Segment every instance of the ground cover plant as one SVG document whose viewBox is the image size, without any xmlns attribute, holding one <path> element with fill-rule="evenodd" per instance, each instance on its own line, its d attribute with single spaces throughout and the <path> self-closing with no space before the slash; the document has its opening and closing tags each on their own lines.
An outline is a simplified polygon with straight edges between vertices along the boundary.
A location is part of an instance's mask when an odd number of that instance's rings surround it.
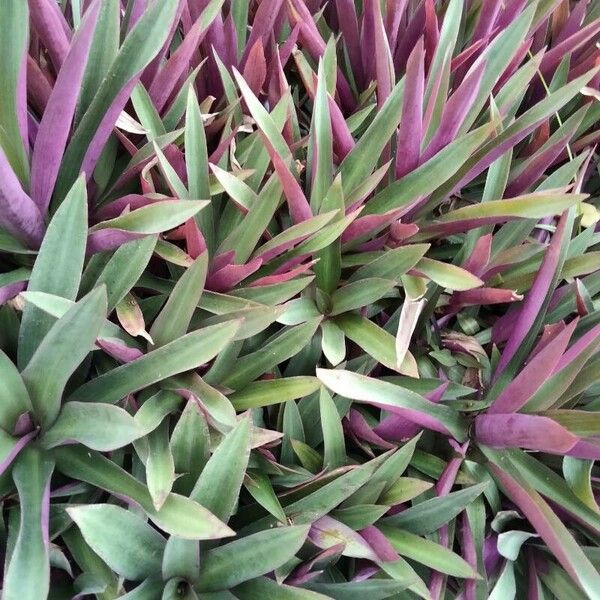
<svg viewBox="0 0 600 600">
<path fill-rule="evenodd" d="M 88 598 L 244 600 L 556 599 L 600 598 L 600 470 L 600 255 L 597 157 L 600 68 L 600 1 L 555 0 L 2 0 L 0 11 L 0 543 L 3 600 Z"/>
</svg>

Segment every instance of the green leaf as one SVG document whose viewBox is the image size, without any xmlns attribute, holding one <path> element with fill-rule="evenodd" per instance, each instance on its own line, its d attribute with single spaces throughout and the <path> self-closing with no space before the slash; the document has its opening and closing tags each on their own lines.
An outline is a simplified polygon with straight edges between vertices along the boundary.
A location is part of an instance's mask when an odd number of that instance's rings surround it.
<svg viewBox="0 0 600 600">
<path fill-rule="evenodd" d="M 50 587 L 50 575 L 49 552 L 47 536 L 49 499 L 47 495 L 54 466 L 53 462 L 40 452 L 30 447 L 24 449 L 16 461 L 12 471 L 12 475 L 19 495 L 20 515 L 19 529 L 14 548 L 4 576 L 2 596 L 4 600 L 36 600 L 47 597 Z"/>
<path fill-rule="evenodd" d="M 49 225 L 30 276 L 28 287 L 28 291 L 40 291 L 56 295 L 72 300 L 76 298 L 81 278 L 87 240 L 87 197 L 85 180 L 82 176 L 77 179 L 60 209 L 56 212 Z M 25 368 L 44 337 L 54 324 L 54 319 L 35 306 L 29 305 L 24 308 L 19 335 L 18 363 L 21 370 Z"/>
<path fill-rule="evenodd" d="M 190 86 L 187 98 L 184 141 L 185 147 L 186 170 L 189 195 L 193 199 L 210 199 L 210 191 L 208 183 L 209 171 L 207 144 L 205 132 L 199 105 L 193 86 Z M 194 217 L 205 240 L 210 253 L 214 252 L 215 240 L 213 209 L 212 205 L 209 205 Z"/>
<path fill-rule="evenodd" d="M 434 282 L 442 287 L 457 291 L 468 290 L 482 286 L 483 282 L 479 278 L 467 271 L 455 265 L 445 263 L 424 257 L 416 264 L 415 269 Z M 485 203 L 484 207 L 491 203 Z"/>
<path fill-rule="evenodd" d="M 188 334 L 131 362 L 120 366 L 88 382 L 73 392 L 70 400 L 89 401 L 97 400 L 114 404 L 129 393 L 142 389 L 169 377 L 195 368 L 209 361 L 224 348 L 233 337 L 239 325 L 235 320 L 226 323 L 205 328 Z"/>
<path fill-rule="evenodd" d="M 410 532 L 422 535 L 433 532 L 453 519 L 483 492 L 488 483 L 484 483 L 470 486 L 458 491 L 450 493 L 444 496 L 438 496 L 414 505 L 402 512 L 382 520 L 384 525 L 400 527 Z"/>
<path fill-rule="evenodd" d="M 294 556 L 304 543 L 309 530 L 309 526 L 295 526 L 293 527 L 282 527 L 257 533 L 211 550 L 204 556 L 201 567 L 201 571 L 197 589 L 202 592 L 228 589 L 249 580 L 272 571 L 285 563 Z"/>
<path fill-rule="evenodd" d="M 335 291 L 331 297 L 331 304 L 332 308 L 329 314 L 333 316 L 360 308 L 371 304 L 382 298 L 395 287 L 396 282 L 392 280 L 376 278 L 369 278 L 349 283 Z"/>
<path fill-rule="evenodd" d="M 418 394 L 407 389 L 390 383 L 343 370 L 327 370 L 317 368 L 317 377 L 330 389 L 336 393 L 353 400 L 373 404 L 380 406 L 407 410 L 407 417 L 412 413 L 421 413 L 434 418 L 441 426 L 449 431 L 459 440 L 464 440 L 466 436 L 466 425 L 460 415 L 450 407 L 430 402 Z"/>
<path fill-rule="evenodd" d="M 257 408 L 285 402 L 298 399 L 306 396 L 316 391 L 319 387 L 319 381 L 314 377 L 301 376 L 297 377 L 287 377 L 279 379 L 263 380 L 257 381 L 250 383 L 240 390 L 230 395 L 229 398 L 236 410 L 241 411 L 253 408 Z"/>
<path fill-rule="evenodd" d="M 322 433 L 323 431 L 324 451 L 323 466 L 328 469 L 332 469 L 346 464 L 346 455 L 344 433 L 339 412 L 332 398 L 323 387 L 320 392 L 319 401 L 319 405 Z"/>
<path fill-rule="evenodd" d="M 433 487 L 433 483 L 419 479 L 407 477 L 400 477 L 380 496 L 379 501 L 390 506 L 407 502 L 420 495 Z"/>
<path fill-rule="evenodd" d="M 160 570 L 166 540 L 137 514 L 115 505 L 107 504 L 91 504 L 66 508 L 68 513 L 80 530 L 86 542 L 116 573 L 129 580 L 143 580 Z"/>
<path fill-rule="evenodd" d="M 97 231 L 108 228 L 115 228 L 141 234 L 157 234 L 174 228 L 182 224 L 207 205 L 207 201 L 187 200 L 168 200 L 155 202 L 120 216 L 103 222 L 93 227 L 91 231 Z"/>
<path fill-rule="evenodd" d="M 8 432 L 12 432 L 17 421 L 20 415 L 31 410 L 31 402 L 29 395 L 21 377 L 16 367 L 6 354 L 0 349 L 0 426 Z"/>
<path fill-rule="evenodd" d="M 241 600 L 327 600 L 331 596 L 325 596 L 321 594 L 297 587 L 280 584 L 266 577 L 262 577 L 253 579 L 235 587 L 235 596 L 231 596 Z M 214 598 L 209 594 L 205 594 L 206 600 L 226 600 L 225 598 L 221 599 Z"/>
<path fill-rule="evenodd" d="M 111 451 L 129 444 L 144 433 L 133 418 L 124 410 L 118 407 L 105 404 L 95 403 L 67 402 L 62 408 L 58 417 L 50 429 L 42 436 L 41 441 L 44 447 L 48 448 L 75 441 L 95 450 L 102 451 Z"/>
<path fill-rule="evenodd" d="M 303 585 L 310 590 L 323 594 L 322 598 L 326 597 L 335 600 L 362 600 L 366 598 L 370 600 L 382 600 L 395 597 L 412 584 L 412 580 L 404 580 L 398 581 L 386 579 L 377 579 L 373 578 L 368 580 L 347 582 L 331 583 L 314 583 L 310 582 Z"/>
<path fill-rule="evenodd" d="M 36 420 L 44 427 L 51 425 L 59 414 L 63 393 L 68 380 L 73 373 L 92 349 L 106 315 L 106 292 L 104 287 L 95 290 L 71 307 L 61 318 L 56 321 L 33 355 L 22 374 L 23 380 L 29 392 Z"/>
<path fill-rule="evenodd" d="M 156 245 L 157 236 L 148 236 L 141 239 L 132 241 L 122 245 L 116 250 L 99 275 L 95 285 L 105 284 L 107 289 L 108 303 L 108 310 L 112 311 L 116 306 L 130 291 L 146 268 Z"/>
<path fill-rule="evenodd" d="M 253 472 L 248 473 L 244 481 L 244 486 L 256 501 L 276 518 L 278 522 L 282 524 L 286 522 L 286 515 L 275 492 L 268 476 L 262 473 Z"/>
<path fill-rule="evenodd" d="M 286 329 L 268 342 L 260 349 L 237 360 L 230 373 L 223 381 L 223 385 L 235 390 L 239 389 L 276 365 L 294 356 L 303 348 L 313 336 L 321 319 L 315 319 L 303 324 Z"/>
<path fill-rule="evenodd" d="M 146 461 L 146 482 L 156 510 L 160 510 L 171 491 L 175 477 L 175 473 L 174 462 L 169 443 L 169 420 L 165 419 L 162 424 L 147 436 L 148 454 Z"/>
<path fill-rule="evenodd" d="M 29 17 L 28 4 L 19 0 L 9 0 L 3 4 L 3 12 L 0 24 L 0 70 L 3 76 L 0 88 L 0 146 L 3 150 L 13 170 L 23 184 L 27 185 L 29 178 L 29 167 L 25 142 L 22 137 L 20 128 L 18 103 L 27 101 L 20 86 L 22 73 L 24 67 L 28 44 L 29 30 Z"/>
<path fill-rule="evenodd" d="M 429 244 L 414 244 L 392 249 L 387 249 L 379 257 L 357 269 L 349 278 L 350 282 L 372 278 L 380 278 L 394 280 L 398 285 L 400 282 L 400 277 L 415 266 L 428 250 L 430 246 Z"/>
<path fill-rule="evenodd" d="M 187 498 L 173 493 L 169 495 L 160 510 L 155 510 L 150 493 L 145 485 L 110 460 L 93 451 L 75 447 L 58 447 L 54 452 L 59 470 L 67 476 L 86 482 L 116 495 L 131 499 L 141 507 L 155 524 L 169 534 L 193 540 L 221 538 L 234 534 L 229 528 L 203 507 Z"/>
<path fill-rule="evenodd" d="M 399 554 L 417 562 L 426 565 L 439 572 L 462 578 L 476 578 L 480 577 L 466 561 L 450 550 L 436 543 L 395 527 L 381 526 L 381 530 L 391 543 L 394 548 Z"/>
<path fill-rule="evenodd" d="M 183 274 L 174 287 L 166 303 L 156 318 L 149 332 L 154 342 L 154 347 L 158 348 L 184 335 L 187 331 L 194 312 L 198 306 L 204 287 L 208 266 L 208 254 L 204 251 Z"/>
</svg>

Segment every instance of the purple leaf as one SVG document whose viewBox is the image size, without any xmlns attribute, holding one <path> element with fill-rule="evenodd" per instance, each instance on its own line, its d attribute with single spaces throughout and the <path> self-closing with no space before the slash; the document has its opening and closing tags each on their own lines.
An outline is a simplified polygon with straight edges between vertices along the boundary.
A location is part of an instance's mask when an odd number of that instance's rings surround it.
<svg viewBox="0 0 600 600">
<path fill-rule="evenodd" d="M 561 217 L 555 232 L 545 254 L 540 268 L 517 317 L 515 324 L 498 364 L 495 374 L 496 379 L 502 373 L 529 334 L 543 306 L 545 299 L 549 292 L 557 268 L 559 264 L 561 248 L 569 220 L 567 211 Z"/>
<path fill-rule="evenodd" d="M 557 334 L 551 341 L 533 357 L 510 383 L 506 386 L 495 400 L 488 410 L 488 414 L 509 413 L 519 410 L 553 373 L 567 347 L 570 339 L 577 324 L 577 320 L 574 320 L 564 329 Z"/>
<path fill-rule="evenodd" d="M 69 50 L 71 32 L 69 26 L 60 10 L 58 4 L 53 0 L 28 0 L 29 4 L 30 16 L 33 26 L 46 49 L 56 71 L 58 72 Z"/>
<path fill-rule="evenodd" d="M 4 304 L 15 297 L 26 288 L 28 282 L 24 281 L 19 281 L 21 282 L 16 282 L 6 285 L 0 287 L 0 306 Z"/>
<path fill-rule="evenodd" d="M 24 192 L 18 179 L 11 167 L 1 147 L 0 148 L 0 226 L 13 236 L 23 241 L 29 246 L 34 248 L 38 247 L 42 239 L 45 228 L 42 216 L 33 200 Z"/>
<path fill-rule="evenodd" d="M 261 258 L 256 258 L 243 265 L 228 265 L 217 271 L 208 275 L 206 282 L 206 288 L 218 292 L 225 292 L 230 290 L 240 282 L 258 270 L 263 262 Z"/>
<path fill-rule="evenodd" d="M 423 38 L 420 38 L 408 60 L 405 82 L 405 93 L 403 101 L 402 116 L 397 135 L 397 150 L 395 168 L 396 178 L 399 179 L 419 166 L 420 158 L 420 149 L 422 137 L 422 112 L 424 88 L 424 51 Z"/>
<path fill-rule="evenodd" d="M 521 448 L 558 454 L 565 453 L 572 449 L 579 440 L 576 436 L 550 418 L 542 416 L 513 413 L 514 414 L 486 414 L 478 415 L 475 420 L 475 435 L 478 442 L 494 448 Z"/>
<path fill-rule="evenodd" d="M 40 123 L 32 158 L 31 175 L 31 192 L 32 198 L 39 208 L 42 214 L 46 214 L 57 177 L 69 134 L 91 45 L 101 3 L 94 1 L 86 13 L 80 28 L 74 37 L 67 55 L 64 60 Z"/>
<path fill-rule="evenodd" d="M 107 228 L 92 232 L 88 236 L 86 250 L 88 256 L 99 252 L 103 252 L 113 250 L 128 242 L 145 237 L 145 234 L 136 233 L 120 229 L 112 228 Z"/>
</svg>

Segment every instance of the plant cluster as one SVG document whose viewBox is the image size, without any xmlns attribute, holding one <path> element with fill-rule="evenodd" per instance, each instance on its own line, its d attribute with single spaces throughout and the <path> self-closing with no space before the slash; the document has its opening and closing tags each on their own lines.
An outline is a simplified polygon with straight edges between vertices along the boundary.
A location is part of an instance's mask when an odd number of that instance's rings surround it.
<svg viewBox="0 0 600 600">
<path fill-rule="evenodd" d="M 0 9 L 0 548 L 3 599 L 254 600 L 482 600 L 600 599 L 600 470 L 600 221 L 596 145 L 600 137 L 600 1 L 593 0 L 1 0 Z"/>
</svg>

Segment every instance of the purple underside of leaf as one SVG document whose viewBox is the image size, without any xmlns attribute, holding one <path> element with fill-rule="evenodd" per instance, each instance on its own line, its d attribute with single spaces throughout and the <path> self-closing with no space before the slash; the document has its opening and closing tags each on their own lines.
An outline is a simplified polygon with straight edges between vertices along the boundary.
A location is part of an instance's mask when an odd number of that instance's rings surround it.
<svg viewBox="0 0 600 600">
<path fill-rule="evenodd" d="M 207 289 L 218 292 L 223 292 L 228 291 L 240 282 L 258 270 L 262 264 L 262 258 L 256 258 L 251 260 L 247 264 L 241 265 L 228 265 L 217 271 L 208 275 L 206 282 Z"/>
<path fill-rule="evenodd" d="M 354 0 L 335 0 L 337 14 L 338 20 L 348 52 L 354 76 L 361 85 L 364 83 L 364 79 L 362 63 L 362 55 L 360 43 L 359 29 L 355 3 Z"/>
<path fill-rule="evenodd" d="M 252 29 L 247 41 L 245 51 L 242 57 L 241 66 L 245 67 L 250 51 L 257 41 L 261 39 L 264 47 L 272 31 L 277 18 L 283 5 L 283 0 L 264 0 L 258 6 L 253 22 Z"/>
<path fill-rule="evenodd" d="M 565 453 L 571 450 L 579 440 L 579 438 L 548 417 L 514 413 L 512 414 L 498 414 L 478 415 L 475 420 L 475 436 L 480 443 L 496 448 L 509 448 L 514 447 L 553 453 Z"/>
<path fill-rule="evenodd" d="M 525 405 L 528 400 L 545 382 L 551 376 L 565 351 L 578 321 L 574 320 L 566 328 L 561 331 L 536 355 L 530 360 L 510 384 L 504 388 L 488 410 L 488 414 L 509 413 L 516 411 Z"/>
<path fill-rule="evenodd" d="M 32 158 L 31 177 L 31 197 L 42 213 L 46 213 L 58 174 L 76 106 L 99 11 L 100 3 L 96 1 L 92 3 L 84 18 L 81 26 L 72 41 L 69 52 L 64 60 L 38 129 Z"/>
<path fill-rule="evenodd" d="M 564 369 L 573 361 L 589 348 L 594 345 L 600 343 L 600 325 L 596 325 L 585 334 L 578 339 L 564 354 L 559 361 L 553 372 L 554 373 L 558 372 Z"/>
<path fill-rule="evenodd" d="M 18 295 L 22 291 L 26 288 L 28 282 L 24 281 L 13 283 L 0 287 L 0 305 L 4 304 Z"/>
<path fill-rule="evenodd" d="M 566 231 L 568 220 L 567 211 L 562 216 L 545 254 L 541 266 L 521 308 L 512 331 L 496 369 L 496 377 L 501 374 L 515 354 L 530 331 L 547 296 L 559 262 L 561 244 Z"/>
<path fill-rule="evenodd" d="M 196 50 L 198 45 L 206 34 L 207 30 L 202 28 L 202 23 L 199 17 L 185 37 L 181 44 L 155 76 L 148 92 L 154 103 L 156 109 L 159 113 L 162 112 L 178 81 L 188 68 L 192 55 Z"/>
<path fill-rule="evenodd" d="M 0 476 L 7 470 L 18 455 L 21 451 L 37 434 L 37 429 L 24 435 L 17 440 L 16 439 L 14 445 L 9 452 L 0 463 Z"/>
<path fill-rule="evenodd" d="M 88 236 L 86 251 L 86 255 L 91 255 L 99 252 L 103 252 L 115 249 L 128 242 L 145 237 L 145 234 L 131 232 L 126 230 L 111 228 L 107 228 L 92 232 Z"/>
<path fill-rule="evenodd" d="M 117 94 L 112 103 L 105 113 L 85 153 L 80 170 L 80 172 L 85 173 L 89 179 L 92 174 L 104 147 L 110 136 L 120 114 L 127 103 L 135 86 L 140 78 L 138 74 Z"/>
<path fill-rule="evenodd" d="M 109 203 L 101 207 L 95 214 L 96 220 L 99 222 L 115 218 L 121 215 L 124 211 L 128 209 L 132 211 L 152 203 L 154 201 L 146 196 L 139 194 L 128 194 Z"/>
<path fill-rule="evenodd" d="M 300 265 L 283 272 L 273 275 L 262 277 L 250 283 L 249 286 L 252 287 L 272 285 L 289 281 L 309 271 L 311 268 L 318 261 L 314 260 L 304 264 Z"/>
<path fill-rule="evenodd" d="M 413 438 L 423 427 L 413 421 L 408 419 L 404 416 L 393 414 L 384 418 L 373 430 L 376 434 L 389 441 L 401 441 Z M 440 402 L 449 384 L 446 382 L 440 385 L 431 393 L 425 396 L 431 402 L 436 403 Z"/>
<path fill-rule="evenodd" d="M 375 433 L 372 427 L 370 427 L 366 420 L 359 411 L 352 409 L 351 410 L 344 424 L 345 429 L 348 428 L 348 430 L 358 438 L 380 447 L 388 449 L 396 447 L 382 438 Z"/>
<path fill-rule="evenodd" d="M 12 169 L 1 147 L 0 150 L 0 227 L 32 247 L 37 247 L 40 243 L 44 233 L 44 222 L 41 214 L 34 202 L 23 190 L 19 181 Z"/>
<path fill-rule="evenodd" d="M 485 62 L 480 62 L 465 79 L 459 87 L 452 95 L 446 103 L 440 124 L 435 134 L 421 158 L 421 163 L 424 163 L 455 138 L 468 112 L 477 96 L 482 78 L 485 70 Z"/>
<path fill-rule="evenodd" d="M 422 116 L 424 85 L 424 53 L 423 38 L 420 38 L 409 58 L 406 72 L 402 116 L 397 135 L 397 148 L 395 168 L 398 179 L 409 173 L 419 165 L 420 159 L 420 149 L 422 137 Z"/>
<path fill-rule="evenodd" d="M 344 231 L 341 238 L 343 244 L 377 232 L 398 219 L 402 209 L 396 209 L 380 215 L 368 215 L 358 218 L 349 225 Z"/>
<path fill-rule="evenodd" d="M 97 346 L 105 352 L 120 362 L 125 363 L 133 361 L 143 356 L 143 352 L 139 349 L 130 347 L 118 340 L 102 338 L 98 338 L 96 342 Z"/>
<path fill-rule="evenodd" d="M 54 66 L 58 72 L 69 50 L 70 40 L 69 42 L 70 29 L 56 2 L 52 0 L 29 0 L 30 17 L 33 25 L 42 42 L 46 48 Z"/>
<path fill-rule="evenodd" d="M 280 180 L 284 195 L 286 198 L 293 223 L 297 224 L 306 220 L 313 216 L 309 203 L 305 195 L 297 181 L 291 172 L 289 167 L 273 147 L 264 134 L 262 137 L 274 167 Z"/>
</svg>

